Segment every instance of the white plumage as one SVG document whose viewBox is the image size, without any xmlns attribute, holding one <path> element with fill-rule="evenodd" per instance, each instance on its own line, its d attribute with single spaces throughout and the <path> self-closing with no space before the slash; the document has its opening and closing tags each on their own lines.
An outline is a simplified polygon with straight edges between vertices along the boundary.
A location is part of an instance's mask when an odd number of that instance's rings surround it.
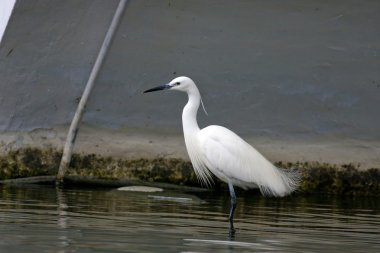
<svg viewBox="0 0 380 253">
<path fill-rule="evenodd" d="M 264 195 L 279 196 L 283 196 L 289 194 L 297 187 L 298 179 L 297 173 L 293 172 L 286 172 L 277 168 L 250 145 L 233 132 L 226 128 L 219 126 L 209 126 L 199 131 L 195 139 L 199 141 L 200 153 L 203 153 L 207 168 L 216 176 L 226 183 L 230 182 L 235 185 L 245 189 L 249 188 L 258 187 Z M 193 148 L 187 145 L 188 150 Z"/>
<path fill-rule="evenodd" d="M 263 195 L 278 196 L 284 196 L 292 192 L 297 188 L 299 180 L 299 176 L 297 172 L 293 171 L 285 171 L 276 167 L 255 149 L 241 138 L 230 130 L 221 126 L 213 125 L 200 129 L 197 122 L 197 112 L 202 100 L 198 89 L 193 81 L 187 77 L 177 77 L 168 84 L 145 91 L 146 92 L 169 89 L 188 93 L 188 101 L 183 110 L 182 119 L 184 136 L 187 150 L 197 176 L 202 183 L 208 185 L 212 182 L 212 174 L 228 184 L 231 192 L 232 205 L 230 215 L 231 228 L 233 231 L 233 215 L 236 204 L 236 200 L 233 185 L 246 189 L 248 188 L 259 187 Z"/>
</svg>

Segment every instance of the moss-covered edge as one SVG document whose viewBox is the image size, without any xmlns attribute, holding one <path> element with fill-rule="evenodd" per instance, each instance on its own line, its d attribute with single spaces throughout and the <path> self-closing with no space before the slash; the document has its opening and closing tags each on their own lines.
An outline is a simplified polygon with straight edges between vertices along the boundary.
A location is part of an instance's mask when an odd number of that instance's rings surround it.
<svg viewBox="0 0 380 253">
<path fill-rule="evenodd" d="M 67 176 L 83 176 L 109 180 L 124 179 L 136 180 L 148 182 L 156 182 L 167 183 L 190 186 L 200 186 L 192 167 L 191 163 L 180 159 L 168 158 L 145 159 L 125 160 L 91 154 L 86 155 L 74 154 L 68 172 Z M 380 169 L 375 168 L 366 170 L 360 170 L 356 167 L 350 164 L 341 166 L 315 162 L 311 163 L 287 163 L 279 162 L 275 165 L 287 169 L 292 168 L 300 171 L 302 176 L 301 184 L 297 192 L 305 194 L 316 193 L 346 195 L 363 195 L 380 196 Z M 0 156 L 0 180 L 34 176 L 55 175 L 57 171 L 62 153 L 56 149 L 50 148 L 46 149 L 30 148 L 24 148 L 18 150 L 10 151 L 6 154 Z M 223 187 L 222 183 L 216 180 L 215 187 Z"/>
<path fill-rule="evenodd" d="M 275 164 L 279 167 L 290 169 L 289 168 L 300 170 L 302 179 L 298 191 L 299 193 L 318 193 L 342 195 L 357 195 L 380 196 L 380 169 L 376 168 L 372 168 L 364 170 L 361 170 L 351 164 L 339 165 L 315 162 L 310 163 L 306 162 L 302 163 L 285 163 L 279 162 Z"/>
</svg>

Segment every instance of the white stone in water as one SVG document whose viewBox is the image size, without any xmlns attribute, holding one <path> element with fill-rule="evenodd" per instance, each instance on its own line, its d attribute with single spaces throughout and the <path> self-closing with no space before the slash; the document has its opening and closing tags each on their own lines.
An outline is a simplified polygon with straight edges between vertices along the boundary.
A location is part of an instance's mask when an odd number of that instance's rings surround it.
<svg viewBox="0 0 380 253">
<path fill-rule="evenodd" d="M 186 202 L 191 202 L 192 200 L 192 198 L 180 197 L 164 196 L 158 196 L 152 195 L 148 195 L 148 197 L 156 200 L 170 201 L 179 202 L 185 203 Z"/>
<path fill-rule="evenodd" d="M 164 190 L 161 188 L 154 187 L 142 186 L 128 186 L 124 187 L 121 187 L 116 190 L 126 191 L 143 192 L 161 192 Z"/>
</svg>

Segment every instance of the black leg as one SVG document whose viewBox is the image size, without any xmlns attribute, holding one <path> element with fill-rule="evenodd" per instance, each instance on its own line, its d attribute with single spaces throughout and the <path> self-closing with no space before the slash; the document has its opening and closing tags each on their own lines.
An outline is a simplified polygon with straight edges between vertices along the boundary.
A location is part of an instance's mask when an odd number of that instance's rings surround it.
<svg viewBox="0 0 380 253">
<path fill-rule="evenodd" d="M 228 183 L 231 199 L 231 206 L 229 216 L 229 220 L 230 224 L 229 233 L 230 239 L 233 239 L 235 232 L 234 226 L 233 224 L 234 212 L 236 208 L 236 197 L 234 189 L 232 183 Z"/>
</svg>

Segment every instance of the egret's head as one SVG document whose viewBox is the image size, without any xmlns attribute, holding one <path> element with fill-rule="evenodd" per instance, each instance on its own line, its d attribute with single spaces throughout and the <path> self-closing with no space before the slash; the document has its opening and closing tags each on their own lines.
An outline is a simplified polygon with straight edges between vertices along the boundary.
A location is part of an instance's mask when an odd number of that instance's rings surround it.
<svg viewBox="0 0 380 253">
<path fill-rule="evenodd" d="M 183 76 L 173 79 L 170 83 L 164 85 L 158 86 L 154 88 L 144 91 L 144 93 L 162 90 L 167 90 L 167 89 L 180 91 L 185 92 L 189 92 L 195 85 L 193 81 L 190 78 Z"/>
</svg>

